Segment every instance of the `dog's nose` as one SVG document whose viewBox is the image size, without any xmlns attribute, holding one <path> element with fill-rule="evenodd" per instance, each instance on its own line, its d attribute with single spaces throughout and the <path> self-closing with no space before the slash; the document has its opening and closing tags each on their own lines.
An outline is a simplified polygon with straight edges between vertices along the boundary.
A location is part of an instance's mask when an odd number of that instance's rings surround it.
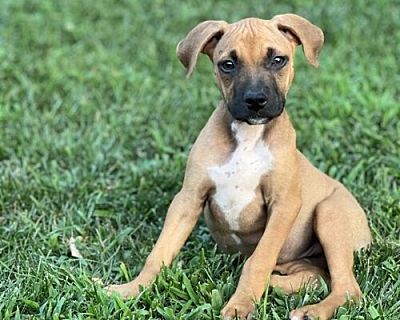
<svg viewBox="0 0 400 320">
<path fill-rule="evenodd" d="M 265 93 L 259 92 L 250 91 L 246 93 L 245 92 L 244 99 L 246 104 L 248 108 L 252 110 L 257 111 L 263 108 L 267 103 L 267 97 Z"/>
</svg>

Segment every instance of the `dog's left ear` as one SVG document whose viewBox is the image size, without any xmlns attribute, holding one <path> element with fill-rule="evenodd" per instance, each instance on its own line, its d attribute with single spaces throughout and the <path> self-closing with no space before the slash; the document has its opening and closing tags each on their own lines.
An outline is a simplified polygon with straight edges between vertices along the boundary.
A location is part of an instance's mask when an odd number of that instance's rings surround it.
<svg viewBox="0 0 400 320">
<path fill-rule="evenodd" d="M 303 51 L 308 62 L 315 67 L 318 67 L 319 63 L 318 60 L 318 56 L 324 42 L 324 36 L 322 30 L 318 27 L 314 25 L 304 18 L 300 16 L 293 14 L 284 14 L 282 15 L 278 15 L 272 18 L 272 22 L 276 22 L 278 28 L 289 40 L 293 41 L 297 44 L 303 46 Z"/>
<path fill-rule="evenodd" d="M 191 75 L 195 67 L 200 52 L 207 54 L 212 59 L 214 50 L 219 40 L 222 36 L 228 23 L 224 21 L 215 21 L 211 20 L 209 21 L 204 21 L 191 30 L 185 38 L 178 43 L 176 50 L 177 55 L 182 64 L 185 65 L 187 77 Z"/>
</svg>

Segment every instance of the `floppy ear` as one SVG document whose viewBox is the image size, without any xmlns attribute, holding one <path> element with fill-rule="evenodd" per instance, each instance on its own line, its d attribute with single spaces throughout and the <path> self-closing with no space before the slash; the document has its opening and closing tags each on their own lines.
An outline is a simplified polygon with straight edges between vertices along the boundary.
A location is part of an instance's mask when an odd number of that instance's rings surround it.
<svg viewBox="0 0 400 320">
<path fill-rule="evenodd" d="M 324 36 L 322 30 L 318 27 L 314 25 L 304 18 L 294 14 L 284 14 L 282 15 L 278 15 L 272 18 L 272 21 L 276 23 L 279 30 L 291 41 L 295 41 L 297 45 L 302 45 L 305 56 L 309 63 L 315 67 L 318 67 L 319 63 L 318 60 L 318 56 L 324 42 Z"/>
<path fill-rule="evenodd" d="M 209 21 L 204 21 L 191 30 L 185 38 L 178 43 L 176 50 L 177 55 L 182 64 L 185 65 L 187 77 L 191 75 L 195 67 L 200 52 L 207 54 L 212 59 L 214 50 L 219 40 L 222 36 L 228 24 L 224 21 L 215 21 L 211 20 Z"/>
</svg>

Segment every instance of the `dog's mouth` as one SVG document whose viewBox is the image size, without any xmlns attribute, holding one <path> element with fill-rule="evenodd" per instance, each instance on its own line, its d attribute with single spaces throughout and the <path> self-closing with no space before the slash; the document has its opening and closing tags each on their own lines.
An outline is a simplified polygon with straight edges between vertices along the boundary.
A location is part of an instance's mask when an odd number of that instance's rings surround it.
<svg viewBox="0 0 400 320">
<path fill-rule="evenodd" d="M 274 118 L 262 117 L 264 118 L 258 117 L 252 117 L 248 118 L 242 117 L 234 117 L 233 115 L 233 117 L 236 121 L 243 122 L 244 122 L 250 125 L 263 125 L 268 123 Z"/>
<path fill-rule="evenodd" d="M 236 114 L 232 112 L 230 112 L 233 118 L 238 121 L 248 123 L 246 124 L 253 125 L 263 125 L 269 123 L 272 119 L 273 121 L 274 117 L 270 117 L 258 115 L 250 115 Z"/>
<path fill-rule="evenodd" d="M 231 115 L 235 120 L 239 121 L 244 122 L 250 125 L 263 125 L 268 123 L 272 120 L 279 116 L 283 111 L 283 106 L 280 111 L 272 114 L 269 113 L 265 114 L 267 112 L 250 112 L 244 108 L 236 108 L 233 106 L 228 105 L 228 109 Z"/>
<path fill-rule="evenodd" d="M 244 120 L 247 124 L 252 125 L 261 125 L 266 124 L 273 119 L 271 118 L 249 118 Z"/>
</svg>

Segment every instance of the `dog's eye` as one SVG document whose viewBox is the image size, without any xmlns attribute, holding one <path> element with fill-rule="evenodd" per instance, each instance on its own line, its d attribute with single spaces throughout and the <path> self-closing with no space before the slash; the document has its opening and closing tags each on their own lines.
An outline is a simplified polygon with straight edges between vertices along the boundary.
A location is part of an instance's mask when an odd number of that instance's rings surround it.
<svg viewBox="0 0 400 320">
<path fill-rule="evenodd" d="M 287 60 L 286 57 L 280 56 L 275 56 L 272 60 L 272 65 L 275 67 L 283 67 L 285 64 Z"/>
<path fill-rule="evenodd" d="M 222 62 L 219 64 L 219 67 L 223 72 L 228 73 L 232 72 L 235 68 L 235 63 L 231 60 L 227 60 Z"/>
</svg>

